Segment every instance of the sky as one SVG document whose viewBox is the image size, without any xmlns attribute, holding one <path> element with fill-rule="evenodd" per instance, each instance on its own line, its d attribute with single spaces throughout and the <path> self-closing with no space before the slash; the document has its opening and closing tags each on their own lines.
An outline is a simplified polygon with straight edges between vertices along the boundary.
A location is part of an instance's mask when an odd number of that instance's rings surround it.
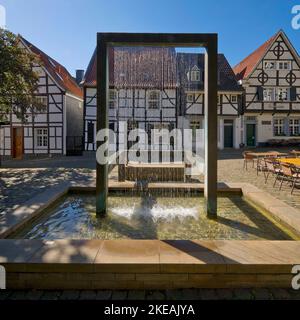
<svg viewBox="0 0 300 320">
<path fill-rule="evenodd" d="M 96 32 L 128 32 L 213 33 L 218 33 L 219 45 L 219 52 L 224 53 L 232 66 L 239 62 L 274 34 L 280 29 L 284 30 L 300 54 L 300 30 L 293 29 L 291 22 L 294 16 L 291 12 L 293 5 L 300 5 L 300 0 L 167 0 L 0 0 L 0 5 L 4 6 L 6 13 L 6 26 L 9 30 L 20 34 L 35 45 L 62 64 L 74 75 L 75 69 L 86 69 L 96 45 Z"/>
</svg>

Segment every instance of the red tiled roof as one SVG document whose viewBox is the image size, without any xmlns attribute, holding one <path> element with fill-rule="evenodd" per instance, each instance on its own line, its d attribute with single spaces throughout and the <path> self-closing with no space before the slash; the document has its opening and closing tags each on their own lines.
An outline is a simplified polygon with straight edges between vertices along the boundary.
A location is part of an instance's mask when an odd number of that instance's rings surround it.
<svg viewBox="0 0 300 320">
<path fill-rule="evenodd" d="M 55 82 L 64 90 L 78 97 L 82 98 L 83 96 L 82 90 L 77 84 L 73 77 L 70 74 L 65 67 L 60 64 L 55 60 L 46 54 L 41 50 L 32 44 L 27 40 L 20 36 L 21 39 L 24 43 L 32 52 L 38 56 L 41 61 L 42 61 L 43 65 L 52 77 Z"/>
<path fill-rule="evenodd" d="M 145 88 L 176 87 L 176 53 L 174 48 L 152 47 L 112 47 L 109 52 L 109 79 L 110 85 L 117 87 L 141 87 Z M 84 79 L 84 86 L 96 86 L 96 50 L 95 50 L 87 69 Z"/>
<path fill-rule="evenodd" d="M 237 80 L 240 80 L 246 78 L 251 74 L 255 67 L 261 59 L 262 59 L 266 52 L 269 47 L 277 37 L 280 33 L 278 32 L 268 40 L 262 45 L 243 60 L 233 68 L 233 70 L 236 76 Z"/>
</svg>

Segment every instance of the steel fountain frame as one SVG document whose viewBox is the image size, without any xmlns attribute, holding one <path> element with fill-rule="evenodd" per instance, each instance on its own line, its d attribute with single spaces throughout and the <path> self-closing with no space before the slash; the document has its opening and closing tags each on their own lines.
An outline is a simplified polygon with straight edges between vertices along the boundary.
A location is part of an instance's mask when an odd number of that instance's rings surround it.
<svg viewBox="0 0 300 320">
<path fill-rule="evenodd" d="M 161 46 L 184 47 L 202 47 L 206 49 L 205 60 L 205 81 L 204 85 L 205 103 L 205 170 L 204 194 L 206 211 L 209 218 L 217 218 L 217 69 L 218 35 L 214 33 L 208 34 L 178 33 L 174 34 L 162 33 L 97 33 L 97 131 L 108 128 L 108 93 L 109 87 L 108 70 L 109 66 L 108 59 L 108 48 L 111 46 Z M 108 180 L 108 164 L 99 164 L 97 161 L 96 168 L 96 211 L 97 215 L 105 215 L 107 210 Z M 105 141 L 97 141 L 97 150 Z"/>
</svg>

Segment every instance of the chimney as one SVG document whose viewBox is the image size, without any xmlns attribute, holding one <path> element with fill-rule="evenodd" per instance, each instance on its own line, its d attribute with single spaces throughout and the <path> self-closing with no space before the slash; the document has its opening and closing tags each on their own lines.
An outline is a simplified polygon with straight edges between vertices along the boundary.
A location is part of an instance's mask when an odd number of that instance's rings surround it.
<svg viewBox="0 0 300 320">
<path fill-rule="evenodd" d="M 76 82 L 79 86 L 82 80 L 83 80 L 84 74 L 84 70 L 79 69 L 77 70 L 76 71 Z"/>
</svg>

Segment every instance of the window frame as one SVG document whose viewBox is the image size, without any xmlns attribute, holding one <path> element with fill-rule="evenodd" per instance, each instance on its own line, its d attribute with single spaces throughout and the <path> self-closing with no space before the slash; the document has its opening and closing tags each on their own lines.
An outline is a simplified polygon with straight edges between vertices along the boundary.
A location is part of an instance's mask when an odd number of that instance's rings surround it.
<svg viewBox="0 0 300 320">
<path fill-rule="evenodd" d="M 109 109 L 115 109 L 117 104 L 117 90 L 115 89 L 109 89 L 108 98 L 108 105 Z M 111 95 L 113 92 L 113 97 L 111 97 Z"/>
<path fill-rule="evenodd" d="M 289 130 L 289 136 L 299 136 L 300 134 L 300 118 L 289 118 L 288 122 Z M 295 121 L 299 122 L 295 124 Z M 297 129 L 296 131 L 298 132 L 295 132 L 295 130 L 296 128 Z"/>
<path fill-rule="evenodd" d="M 266 60 L 268 61 L 264 61 L 263 69 L 266 70 L 276 70 L 277 68 L 276 61 L 272 61 Z M 271 63 L 273 64 L 273 68 L 267 67 L 267 64 L 270 64 Z"/>
<path fill-rule="evenodd" d="M 291 61 L 277 61 L 277 70 L 289 70 L 287 71 L 291 70 Z M 283 68 L 278 67 L 281 65 L 279 64 L 283 64 L 283 66 L 286 64 L 288 64 L 288 68 L 283 67 Z"/>
<path fill-rule="evenodd" d="M 277 137 L 282 136 L 286 136 L 285 129 L 285 118 L 280 118 L 278 117 L 273 119 L 273 136 Z M 277 130 L 280 128 L 281 128 L 281 130 Z M 283 123 L 280 123 L 281 122 Z"/>
<path fill-rule="evenodd" d="M 273 87 L 263 87 L 263 100 L 264 102 L 268 102 L 275 101 L 275 95 L 276 97 L 275 88 Z M 266 98 L 266 94 L 264 93 L 269 91 L 272 91 L 272 93 L 267 95 L 271 98 L 267 99 Z"/>
<path fill-rule="evenodd" d="M 275 91 L 275 101 L 285 102 L 290 101 L 290 92 L 289 88 L 285 87 L 277 87 Z M 286 99 L 279 99 L 279 91 L 283 91 L 281 90 L 286 90 Z"/>
<path fill-rule="evenodd" d="M 193 93 L 187 93 L 186 96 L 186 102 L 189 103 L 194 103 L 195 101 L 195 94 Z M 192 96 L 192 98 L 190 101 L 189 98 L 187 97 Z"/>
<path fill-rule="evenodd" d="M 35 148 L 38 149 L 47 149 L 49 145 L 49 135 L 48 128 L 46 127 L 36 127 L 35 130 Z M 41 131 L 41 133 L 38 132 Z M 42 138 L 41 139 L 41 140 L 38 139 Z M 46 140 L 46 145 L 45 143 Z"/>
<path fill-rule="evenodd" d="M 39 95 L 34 98 L 37 100 L 44 100 L 44 103 L 42 103 L 46 108 L 48 104 L 48 99 L 47 95 Z"/>
<path fill-rule="evenodd" d="M 238 102 L 238 98 L 237 95 L 231 95 L 230 97 L 230 101 L 233 103 L 237 103 Z M 235 98 L 235 101 L 233 101 L 233 98 Z"/>
<path fill-rule="evenodd" d="M 151 90 L 147 92 L 147 108 L 150 110 L 159 110 L 161 105 L 161 92 L 158 90 Z M 151 94 L 153 93 L 157 94 L 157 97 L 155 99 L 151 97 Z M 156 107 L 150 106 L 151 103 L 156 103 L 157 105 Z"/>
</svg>

